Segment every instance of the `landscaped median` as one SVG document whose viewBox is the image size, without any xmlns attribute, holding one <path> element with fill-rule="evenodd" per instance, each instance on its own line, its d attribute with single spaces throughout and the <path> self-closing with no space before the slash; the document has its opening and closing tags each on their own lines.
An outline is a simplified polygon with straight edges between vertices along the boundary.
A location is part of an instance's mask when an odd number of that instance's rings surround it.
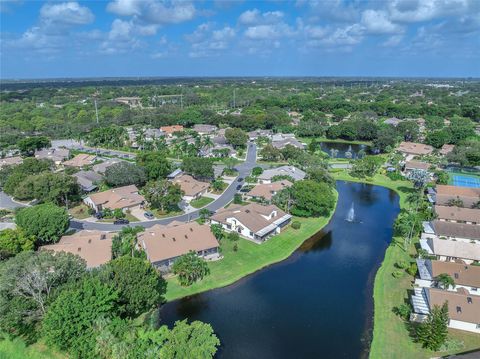
<svg viewBox="0 0 480 359">
<path fill-rule="evenodd" d="M 299 221 L 301 225 L 300 229 L 294 229 L 290 226 L 278 235 L 261 244 L 256 244 L 250 241 L 243 239 L 233 242 L 226 238 L 222 240 L 221 244 L 223 259 L 215 262 L 209 262 L 210 274 L 201 281 L 194 284 L 188 287 L 183 287 L 179 285 L 177 278 L 173 277 L 168 280 L 166 299 L 169 301 L 190 295 L 229 285 L 248 275 L 257 271 L 267 266 L 281 261 L 289 257 L 303 242 L 322 229 L 330 220 L 335 210 L 335 208 L 328 217 L 312 218 L 292 218 L 292 221 Z M 234 252 L 234 243 L 239 248 Z"/>
<path fill-rule="evenodd" d="M 409 300 L 409 292 L 412 288 L 413 278 L 406 274 L 401 278 L 394 278 L 392 272 L 396 270 L 395 264 L 402 261 L 412 261 L 415 251 L 415 240 L 411 245 L 408 251 L 403 250 L 403 238 L 393 237 L 391 245 L 387 248 L 383 262 L 375 277 L 373 296 L 374 300 L 374 318 L 373 339 L 370 350 L 370 359 L 381 359 L 428 358 L 467 351 L 480 348 L 479 336 L 472 333 L 449 329 L 449 337 L 452 339 L 449 350 L 437 353 L 421 347 L 420 343 L 415 343 L 409 333 L 406 323 L 397 315 L 393 312 L 393 308 L 397 307 Z M 363 179 L 352 177 L 345 171 L 332 173 L 335 179 L 369 184 L 381 186 L 394 190 L 400 197 L 400 207 L 407 210 L 409 206 L 406 200 L 407 196 L 412 190 L 412 184 L 408 181 L 392 181 L 387 176 L 378 174 L 369 179 Z"/>
</svg>

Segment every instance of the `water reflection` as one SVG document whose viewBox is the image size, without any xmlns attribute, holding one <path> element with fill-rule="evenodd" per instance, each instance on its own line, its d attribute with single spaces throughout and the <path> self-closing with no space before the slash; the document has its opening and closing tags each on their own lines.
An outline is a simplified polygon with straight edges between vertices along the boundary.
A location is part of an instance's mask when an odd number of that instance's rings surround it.
<svg viewBox="0 0 480 359">
<path fill-rule="evenodd" d="M 361 157 L 371 152 L 370 147 L 362 144 L 361 145 L 357 144 L 352 144 L 333 142 L 321 142 L 320 147 L 323 152 L 327 153 L 330 157 L 335 158 L 345 158 L 349 159 L 353 158 L 353 159 Z"/>
</svg>

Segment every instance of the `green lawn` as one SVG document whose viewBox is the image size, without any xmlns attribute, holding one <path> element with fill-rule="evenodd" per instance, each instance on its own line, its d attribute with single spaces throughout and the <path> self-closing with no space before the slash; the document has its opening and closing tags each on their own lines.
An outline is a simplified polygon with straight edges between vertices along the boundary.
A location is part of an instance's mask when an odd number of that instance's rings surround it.
<svg viewBox="0 0 480 359">
<path fill-rule="evenodd" d="M 79 219 L 85 219 L 91 217 L 91 216 L 89 213 L 89 207 L 82 203 L 78 205 L 69 209 L 68 211 L 74 218 Z"/>
<path fill-rule="evenodd" d="M 409 290 L 413 288 L 413 277 L 406 274 L 398 280 L 392 276 L 396 263 L 403 260 L 411 261 L 416 251 L 415 247 L 416 241 L 411 245 L 408 251 L 403 250 L 403 239 L 394 237 L 391 245 L 387 248 L 383 262 L 376 275 L 374 285 L 374 320 L 373 339 L 370 351 L 370 358 L 375 359 L 429 358 L 436 356 L 451 354 L 480 348 L 480 335 L 456 330 L 449 330 L 449 337 L 460 345 L 455 349 L 437 353 L 422 348 L 420 344 L 414 342 L 409 334 L 406 323 L 393 313 L 392 309 L 408 301 Z M 405 198 L 412 189 L 411 183 L 407 181 L 393 181 L 384 175 L 378 174 L 368 180 L 362 180 L 351 177 L 346 171 L 332 173 L 335 179 L 374 184 L 390 188 L 399 194 L 401 208 L 409 208 Z"/>
<path fill-rule="evenodd" d="M 203 196 L 199 198 L 191 201 L 190 204 L 192 207 L 197 208 L 201 208 L 205 206 L 214 201 L 214 199 L 209 197 L 203 197 Z"/>
<path fill-rule="evenodd" d="M 211 272 L 209 276 L 189 287 L 181 287 L 175 277 L 168 278 L 168 284 L 166 298 L 169 301 L 197 293 L 228 285 L 271 264 L 281 261 L 287 258 L 307 239 L 323 228 L 329 221 L 331 216 L 327 217 L 315 218 L 295 218 L 291 219 L 301 221 L 301 229 L 295 230 L 289 227 L 277 236 L 273 237 L 263 244 L 256 244 L 245 239 L 241 239 L 236 242 L 238 246 L 238 251 L 234 253 L 233 248 L 234 243 L 227 239 L 223 239 L 221 244 L 223 259 L 213 262 L 208 263 Z"/>
<path fill-rule="evenodd" d="M 14 339 L 0 339 L 0 359 L 62 359 L 67 358 L 66 356 L 47 347 L 47 346 L 40 342 L 35 343 L 29 346 L 27 346 L 23 340 L 19 338 Z"/>
</svg>

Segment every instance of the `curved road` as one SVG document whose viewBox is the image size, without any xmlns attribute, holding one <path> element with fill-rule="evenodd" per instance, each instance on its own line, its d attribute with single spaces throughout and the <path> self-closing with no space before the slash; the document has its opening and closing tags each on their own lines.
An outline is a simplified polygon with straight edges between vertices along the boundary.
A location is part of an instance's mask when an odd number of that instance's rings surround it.
<svg viewBox="0 0 480 359">
<path fill-rule="evenodd" d="M 256 145 L 253 143 L 249 143 L 248 146 L 246 161 L 240 164 L 236 168 L 238 171 L 238 176 L 222 194 L 222 195 L 205 207 L 210 211 L 214 212 L 223 207 L 231 201 L 237 192 L 237 187 L 239 184 L 243 184 L 245 177 L 249 176 L 252 170 L 256 165 Z M 198 218 L 200 209 L 199 210 L 177 216 L 140 222 L 131 222 L 129 226 L 141 226 L 147 228 L 157 224 L 165 225 L 175 220 L 176 221 L 187 222 Z M 110 231 L 119 231 L 124 225 L 116 225 L 109 223 L 88 222 L 86 221 L 72 219 L 70 223 L 70 228 Z M 242 181 L 237 180 L 242 177 Z"/>
</svg>

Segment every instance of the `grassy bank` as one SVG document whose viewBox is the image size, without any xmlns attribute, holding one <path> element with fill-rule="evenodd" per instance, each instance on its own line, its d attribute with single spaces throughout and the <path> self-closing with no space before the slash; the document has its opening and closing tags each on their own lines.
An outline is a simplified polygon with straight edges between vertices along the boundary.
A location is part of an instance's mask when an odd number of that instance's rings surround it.
<svg viewBox="0 0 480 359">
<path fill-rule="evenodd" d="M 422 348 L 420 344 L 414 342 L 411 337 L 406 323 L 393 313 L 393 308 L 398 306 L 408 301 L 409 290 L 413 289 L 413 277 L 406 274 L 401 278 L 394 278 L 391 273 L 396 269 L 395 263 L 402 261 L 411 261 L 416 252 L 414 240 L 407 252 L 403 248 L 403 239 L 394 237 L 391 245 L 387 248 L 383 262 L 376 275 L 374 285 L 374 320 L 373 339 L 370 351 L 370 358 L 375 359 L 389 358 L 393 359 L 414 358 L 428 358 L 467 351 L 480 348 L 480 336 L 471 333 L 455 330 L 449 330 L 449 336 L 452 344 L 450 349 L 445 351 L 436 353 Z M 346 171 L 332 173 L 336 179 L 378 185 L 392 189 L 399 195 L 401 208 L 409 209 L 405 199 L 412 190 L 412 184 L 407 181 L 393 181 L 383 175 L 376 175 L 368 181 L 351 177 Z"/>
<path fill-rule="evenodd" d="M 27 346 L 23 340 L 19 338 L 13 339 L 0 339 L 0 359 L 63 359 L 68 358 L 63 354 L 53 350 L 47 347 L 47 346 L 40 342 L 35 343 L 29 346 Z"/>
<path fill-rule="evenodd" d="M 289 227 L 283 232 L 260 245 L 241 238 L 236 242 L 232 242 L 227 239 L 222 240 L 221 244 L 223 259 L 215 262 L 209 262 L 210 275 L 201 281 L 189 287 L 181 287 L 175 277 L 168 279 L 168 284 L 166 298 L 169 301 L 186 296 L 229 285 L 248 275 L 257 271 L 269 265 L 283 260 L 289 257 L 303 242 L 323 228 L 329 222 L 334 210 L 329 217 L 313 218 L 294 218 L 291 220 L 298 220 L 301 224 L 301 228 L 297 230 Z M 233 251 L 234 243 L 238 245 L 238 251 Z"/>
</svg>

